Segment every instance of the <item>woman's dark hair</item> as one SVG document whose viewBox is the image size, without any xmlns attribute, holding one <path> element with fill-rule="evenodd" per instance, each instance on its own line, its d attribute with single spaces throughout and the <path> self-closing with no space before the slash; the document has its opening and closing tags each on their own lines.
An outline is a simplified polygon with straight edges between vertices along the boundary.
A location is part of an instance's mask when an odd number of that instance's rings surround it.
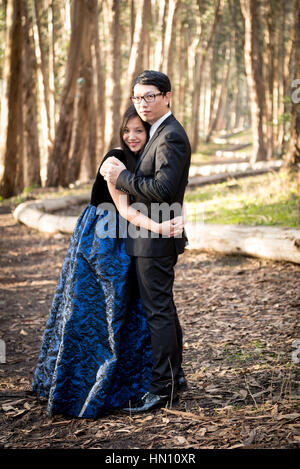
<svg viewBox="0 0 300 469">
<path fill-rule="evenodd" d="M 131 152 L 125 143 L 123 138 L 124 130 L 126 127 L 129 120 L 135 117 L 139 117 L 145 130 L 147 134 L 147 138 L 149 135 L 150 125 L 146 122 L 142 121 L 135 108 L 134 105 L 130 105 L 125 112 L 123 118 L 120 128 L 120 141 L 121 147 L 125 154 L 131 153 Z"/>
<path fill-rule="evenodd" d="M 171 83 L 169 77 L 163 73 L 158 71 L 149 70 L 145 70 L 135 77 L 132 83 L 132 94 L 136 84 L 151 85 L 156 86 L 163 95 L 171 91 Z"/>
</svg>

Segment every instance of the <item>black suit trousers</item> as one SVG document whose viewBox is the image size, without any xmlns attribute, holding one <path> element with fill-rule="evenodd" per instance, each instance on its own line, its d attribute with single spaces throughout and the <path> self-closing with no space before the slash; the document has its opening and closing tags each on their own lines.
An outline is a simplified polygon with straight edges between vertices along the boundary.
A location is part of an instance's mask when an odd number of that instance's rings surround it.
<svg viewBox="0 0 300 469">
<path fill-rule="evenodd" d="M 171 394 L 173 388 L 176 392 L 176 380 L 178 376 L 183 374 L 181 366 L 182 362 L 182 331 L 173 299 L 174 267 L 177 261 L 177 255 L 164 257 L 134 257 L 137 276 L 140 294 L 143 306 L 147 316 L 147 321 L 150 332 L 153 354 L 153 360 L 152 379 L 149 390 L 152 394 Z"/>
</svg>

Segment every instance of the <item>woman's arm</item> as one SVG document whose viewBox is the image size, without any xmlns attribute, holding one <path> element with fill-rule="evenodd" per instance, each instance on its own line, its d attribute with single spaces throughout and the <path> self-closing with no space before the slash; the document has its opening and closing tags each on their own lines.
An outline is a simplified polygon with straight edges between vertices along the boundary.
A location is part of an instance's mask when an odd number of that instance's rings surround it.
<svg viewBox="0 0 300 469">
<path fill-rule="evenodd" d="M 129 196 L 120 191 L 116 189 L 115 185 L 107 181 L 109 191 L 112 198 L 115 204 L 120 215 L 131 223 L 135 225 L 153 232 L 165 235 L 171 237 L 180 235 L 183 231 L 184 225 L 182 216 L 179 216 L 170 220 L 160 223 L 158 223 L 153 220 L 140 212 L 134 208 L 129 204 Z"/>
</svg>

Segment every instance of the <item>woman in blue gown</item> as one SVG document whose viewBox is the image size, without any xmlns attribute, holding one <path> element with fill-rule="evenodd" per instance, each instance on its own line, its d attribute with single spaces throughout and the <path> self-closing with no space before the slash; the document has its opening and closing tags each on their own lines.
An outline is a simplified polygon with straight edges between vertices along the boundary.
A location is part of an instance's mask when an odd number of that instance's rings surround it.
<svg viewBox="0 0 300 469">
<path fill-rule="evenodd" d="M 90 202 L 78 218 L 64 261 L 43 336 L 42 344 L 33 379 L 33 391 L 48 400 L 47 413 L 51 416 L 58 414 L 94 419 L 99 417 L 106 411 L 119 408 L 140 397 L 147 391 L 151 377 L 152 352 L 149 332 L 137 289 L 135 275 L 130 258 L 125 251 L 125 241 L 127 226 L 126 218 L 135 224 L 160 233 L 168 232 L 171 236 L 175 234 L 175 223 L 170 231 L 170 222 L 158 224 L 131 208 L 128 199 L 125 212 L 119 204 L 118 191 L 104 180 L 98 171 L 93 187 Z M 114 149 L 107 153 L 101 164 L 112 155 L 121 160 L 127 168 L 133 170 L 139 153 L 146 144 L 148 129 L 138 116 L 132 105 L 125 113 L 120 133 L 122 149 Z M 178 216 L 176 230 L 182 230 L 180 217 Z"/>
</svg>

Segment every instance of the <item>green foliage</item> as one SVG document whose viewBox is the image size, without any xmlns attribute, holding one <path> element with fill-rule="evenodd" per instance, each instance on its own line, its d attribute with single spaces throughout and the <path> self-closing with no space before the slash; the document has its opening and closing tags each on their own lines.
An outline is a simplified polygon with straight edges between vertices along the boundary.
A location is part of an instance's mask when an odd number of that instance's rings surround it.
<svg viewBox="0 0 300 469">
<path fill-rule="evenodd" d="M 262 225 L 273 226 L 300 227 L 300 194 L 295 182 L 292 181 L 287 174 L 281 172 L 278 174 L 270 174 L 236 180 L 232 180 L 219 184 L 201 187 L 195 190 L 188 190 L 185 197 L 185 202 L 189 208 L 193 207 L 194 216 L 200 217 L 204 212 L 204 221 L 208 223 L 228 224 Z"/>
</svg>

